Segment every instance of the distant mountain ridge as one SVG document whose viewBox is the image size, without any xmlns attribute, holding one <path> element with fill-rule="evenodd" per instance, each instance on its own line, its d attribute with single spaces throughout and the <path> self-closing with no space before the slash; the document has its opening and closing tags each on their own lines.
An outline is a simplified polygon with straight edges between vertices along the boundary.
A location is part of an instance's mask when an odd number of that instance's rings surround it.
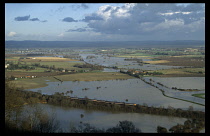
<svg viewBox="0 0 210 136">
<path fill-rule="evenodd" d="M 32 41 L 28 40 L 26 41 L 5 41 L 5 48 L 61 48 L 76 47 L 81 48 L 79 47 L 85 48 L 83 47 L 92 48 L 102 47 L 107 48 L 116 47 L 116 48 L 120 47 L 127 48 L 132 48 L 151 47 L 164 47 L 168 46 L 173 47 L 177 47 L 175 46 L 182 47 L 201 46 L 205 46 L 205 41 L 201 40 L 185 40 L 165 41 Z"/>
</svg>

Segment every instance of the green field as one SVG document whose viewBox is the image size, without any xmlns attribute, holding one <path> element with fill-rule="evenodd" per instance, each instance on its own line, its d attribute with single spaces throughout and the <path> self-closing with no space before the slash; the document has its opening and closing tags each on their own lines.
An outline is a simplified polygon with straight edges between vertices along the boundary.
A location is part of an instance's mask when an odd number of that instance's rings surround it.
<svg viewBox="0 0 210 136">
<path fill-rule="evenodd" d="M 59 81 L 54 78 L 55 77 L 63 81 L 95 81 L 110 80 L 123 79 L 127 79 L 136 78 L 131 76 L 130 76 L 126 74 L 111 72 L 96 72 L 94 73 L 80 73 L 74 74 L 60 75 L 56 76 L 42 77 L 30 79 L 24 79 L 12 81 L 12 82 L 16 84 L 17 87 L 23 87 L 24 89 L 28 89 L 44 87 L 47 86 L 46 82 L 55 82 Z"/>
<path fill-rule="evenodd" d="M 205 93 L 201 93 L 199 94 L 192 94 L 192 96 L 197 97 L 204 99 L 205 99 Z"/>
<path fill-rule="evenodd" d="M 193 75 L 197 76 L 195 75 L 199 76 L 197 75 L 205 76 L 204 72 L 205 74 L 205 68 L 182 68 L 180 69 L 171 69 L 157 70 L 151 72 L 160 72 L 164 74 L 165 75 L 187 75 L 185 76 L 189 75 Z M 198 72 L 202 72 L 202 74 L 200 73 Z"/>
</svg>

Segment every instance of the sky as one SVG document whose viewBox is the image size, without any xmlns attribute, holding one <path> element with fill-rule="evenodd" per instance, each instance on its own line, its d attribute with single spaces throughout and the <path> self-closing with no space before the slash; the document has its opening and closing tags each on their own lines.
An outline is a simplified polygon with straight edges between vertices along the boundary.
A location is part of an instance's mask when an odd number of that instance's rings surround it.
<svg viewBox="0 0 210 136">
<path fill-rule="evenodd" d="M 5 40 L 16 40 L 20 41 L 25 40 L 54 41 L 132 41 L 161 40 L 165 41 L 176 40 L 205 40 L 205 4 L 201 3 L 5 3 Z"/>
</svg>

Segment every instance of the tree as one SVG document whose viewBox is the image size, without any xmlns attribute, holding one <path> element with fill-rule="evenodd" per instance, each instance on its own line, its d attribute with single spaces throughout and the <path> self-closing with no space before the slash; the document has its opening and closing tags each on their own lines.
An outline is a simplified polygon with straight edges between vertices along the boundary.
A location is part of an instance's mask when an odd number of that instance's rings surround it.
<svg viewBox="0 0 210 136">
<path fill-rule="evenodd" d="M 168 132 L 166 128 L 159 126 L 157 128 L 157 133 L 167 133 Z"/>
<path fill-rule="evenodd" d="M 82 114 L 80 114 L 80 117 L 83 118 L 85 116 Z"/>
<path fill-rule="evenodd" d="M 116 127 L 111 128 L 107 129 L 107 133 L 141 133 L 141 130 L 135 127 L 135 124 L 134 126 L 133 122 L 125 120 L 126 121 L 119 121 L 119 122 L 116 126 Z"/>
</svg>

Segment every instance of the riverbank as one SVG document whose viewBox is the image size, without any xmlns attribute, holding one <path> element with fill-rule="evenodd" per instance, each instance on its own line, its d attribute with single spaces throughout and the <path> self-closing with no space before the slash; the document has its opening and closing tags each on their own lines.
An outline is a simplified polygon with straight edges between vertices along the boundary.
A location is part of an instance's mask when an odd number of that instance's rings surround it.
<svg viewBox="0 0 210 136">
<path fill-rule="evenodd" d="M 131 112 L 142 113 L 158 115 L 169 116 L 181 117 L 188 118 L 193 118 L 205 120 L 205 112 L 201 111 L 185 110 L 172 108 L 154 107 L 150 107 L 145 104 L 146 105 L 143 105 L 132 103 L 121 102 L 92 99 L 86 98 L 88 97 L 82 98 L 66 96 L 65 97 L 64 93 L 58 93 L 58 92 L 53 95 L 45 95 L 37 92 L 25 91 L 21 91 L 23 98 L 27 97 L 29 99 L 34 98 L 32 99 L 36 98 L 37 102 L 39 102 L 56 105 L 64 107 L 68 107 L 81 108 L 96 110 L 109 111 L 114 111 Z"/>
</svg>

